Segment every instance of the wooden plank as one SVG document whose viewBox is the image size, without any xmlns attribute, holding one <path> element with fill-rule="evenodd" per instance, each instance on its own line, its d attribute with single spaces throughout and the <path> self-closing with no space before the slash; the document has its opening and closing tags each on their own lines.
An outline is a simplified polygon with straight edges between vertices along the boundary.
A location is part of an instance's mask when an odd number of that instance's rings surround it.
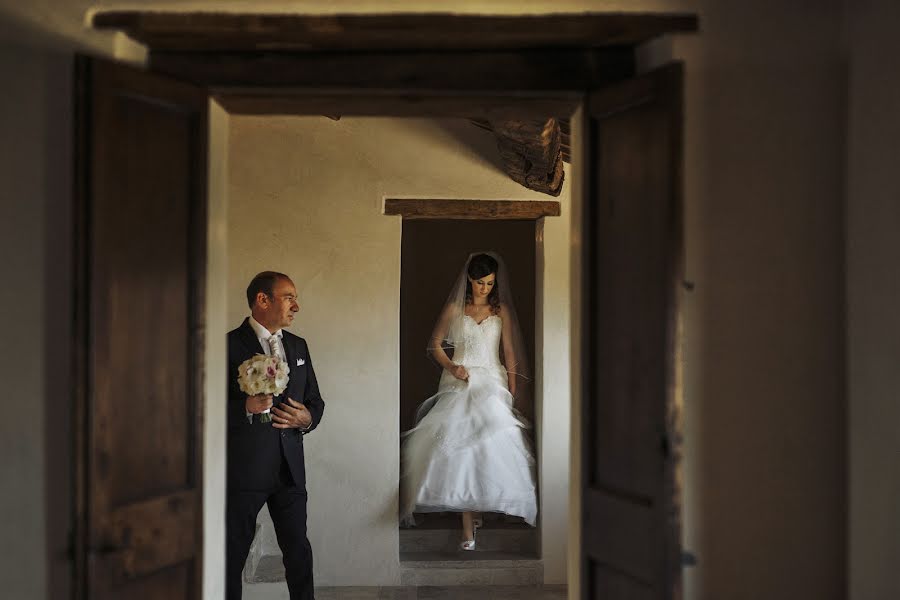
<svg viewBox="0 0 900 600">
<path fill-rule="evenodd" d="M 151 499 L 143 502 L 131 504 L 111 514 L 104 526 L 107 536 L 121 547 L 112 570 L 114 575 L 129 579 L 148 574 L 173 564 L 186 562 L 196 555 L 196 547 L 198 543 L 197 503 L 196 492 L 192 490 Z"/>
<path fill-rule="evenodd" d="M 513 180 L 527 188 L 556 197 L 561 191 L 564 179 L 564 173 L 561 149 L 560 129 L 556 119 L 544 117 L 543 119 L 521 119 L 498 121 L 491 121 L 491 127 L 497 139 L 497 145 L 506 170 Z"/>
<path fill-rule="evenodd" d="M 698 31 L 697 17 L 691 14 L 573 13 L 538 15 L 465 15 L 444 13 L 363 15 L 316 15 L 128 10 L 107 10 L 95 13 L 91 21 L 94 28 L 121 31 L 154 50 L 190 51 L 266 50 L 307 51 L 326 50 L 513 49 L 552 48 L 590 48 L 621 45 L 635 45 L 668 33 Z"/>
<path fill-rule="evenodd" d="M 554 117 L 559 127 L 559 148 L 563 162 L 571 163 L 571 150 L 570 121 L 569 117 Z M 477 127 L 493 133 L 494 129 L 491 121 L 468 117 L 476 127 Z M 572 114 L 567 112 L 560 113 L 549 111 L 551 112 L 535 113 L 539 116 L 544 116 L 548 114 Z M 520 113 L 519 118 L 523 118 Z"/>
<path fill-rule="evenodd" d="M 533 98 L 510 96 L 467 94 L 459 96 L 422 93 L 368 93 L 288 90 L 280 92 L 272 89 L 240 89 L 219 92 L 213 96 L 229 114 L 250 115 L 317 115 L 340 116 L 407 116 L 475 119 L 481 122 L 513 118 L 542 118 L 549 114 L 572 115 L 582 99 L 581 94 L 556 94 Z"/>
<path fill-rule="evenodd" d="M 680 395 L 677 390 L 677 334 L 679 291 L 682 277 L 681 196 L 681 67 L 676 63 L 591 95 L 586 105 L 584 131 L 588 167 L 584 173 L 587 197 L 582 236 L 585 241 L 583 276 L 586 286 L 582 307 L 584 365 L 582 377 L 582 570 L 589 578 L 582 590 L 582 598 L 628 599 L 675 600 L 682 597 L 680 553 Z"/>
<path fill-rule="evenodd" d="M 78 205 L 76 345 L 77 390 L 76 531 L 73 537 L 75 598 L 195 598 L 200 594 L 202 557 L 203 286 L 206 260 L 207 96 L 204 90 L 111 62 L 80 58 L 77 62 L 78 105 L 76 131 L 80 157 L 76 179 Z"/>
<path fill-rule="evenodd" d="M 440 219 L 503 220 L 534 220 L 544 217 L 561 215 L 560 205 L 559 201 L 506 201 L 427 199 L 385 199 L 384 215 L 399 215 L 406 219 Z"/>
<path fill-rule="evenodd" d="M 401 52 L 373 51 L 364 53 L 343 51 L 308 53 L 296 52 L 185 52 L 152 51 L 149 61 L 152 70 L 222 92 L 242 88 L 275 88 L 284 93 L 291 93 L 290 88 L 317 88 L 321 90 L 353 90 L 359 93 L 403 90 L 414 92 L 511 92 L 522 97 L 530 97 L 536 93 L 593 89 L 629 76 L 633 72 L 634 60 L 631 48 L 618 47 L 606 49 L 578 49 L 463 52 L 437 51 Z"/>
</svg>

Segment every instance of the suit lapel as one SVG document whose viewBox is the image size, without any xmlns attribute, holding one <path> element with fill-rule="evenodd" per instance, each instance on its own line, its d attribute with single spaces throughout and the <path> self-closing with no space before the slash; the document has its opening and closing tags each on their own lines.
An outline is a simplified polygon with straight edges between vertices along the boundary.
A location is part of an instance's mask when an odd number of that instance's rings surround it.
<svg viewBox="0 0 900 600">
<path fill-rule="evenodd" d="M 293 342 L 287 335 L 283 335 L 282 340 L 282 344 L 285 354 L 285 358 L 289 368 L 289 372 L 296 375 L 296 360 L 295 358 L 296 354 Z"/>
<path fill-rule="evenodd" d="M 238 330 L 240 338 L 244 344 L 247 350 L 253 354 L 266 354 L 255 332 L 249 322 L 249 318 L 246 318 Z"/>
<path fill-rule="evenodd" d="M 282 339 L 282 343 L 285 353 L 285 355 L 289 370 L 289 382 L 288 387 L 290 390 L 298 374 L 299 369 L 296 365 L 296 349 L 294 344 L 294 340 L 286 335 L 284 335 Z M 286 399 L 290 395 L 286 389 L 286 391 L 284 395 Z M 293 395 L 294 399 L 297 400 L 296 395 Z"/>
</svg>

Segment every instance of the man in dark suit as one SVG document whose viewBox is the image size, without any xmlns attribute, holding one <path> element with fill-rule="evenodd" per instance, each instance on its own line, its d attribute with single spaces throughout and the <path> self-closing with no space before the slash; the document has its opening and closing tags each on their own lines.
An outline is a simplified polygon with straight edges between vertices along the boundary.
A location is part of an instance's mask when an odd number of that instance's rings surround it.
<svg viewBox="0 0 900 600">
<path fill-rule="evenodd" d="M 268 505 L 285 565 L 286 578 L 291 600 L 313 600 L 312 550 L 307 537 L 307 498 L 303 438 L 319 424 L 324 411 L 324 403 L 319 391 L 306 341 L 286 331 L 299 308 L 296 287 L 286 275 L 274 272 L 263 272 L 254 277 L 247 289 L 247 298 L 251 313 L 238 328 L 228 333 L 228 460 L 226 596 L 228 600 L 239 600 L 241 596 L 242 572 L 254 535 L 257 516 L 264 503 Z M 289 365 L 289 383 L 280 396 L 265 395 L 249 396 L 240 391 L 238 380 L 238 365 L 257 354 L 277 355 Z"/>
</svg>

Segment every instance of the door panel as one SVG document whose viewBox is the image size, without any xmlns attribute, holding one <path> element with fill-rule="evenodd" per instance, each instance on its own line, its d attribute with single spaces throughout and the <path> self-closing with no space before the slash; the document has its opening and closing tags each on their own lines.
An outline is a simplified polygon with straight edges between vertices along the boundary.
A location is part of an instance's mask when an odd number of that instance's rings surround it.
<svg viewBox="0 0 900 600">
<path fill-rule="evenodd" d="M 83 372 L 79 406 L 78 531 L 76 538 L 77 589 L 81 598 L 193 598 L 199 596 L 202 537 L 202 458 L 201 429 L 203 333 L 201 329 L 205 259 L 207 99 L 203 91 L 124 66 L 80 57 L 77 64 L 79 169 L 79 337 L 76 342 Z"/>
<path fill-rule="evenodd" d="M 589 160 L 585 217 L 585 371 L 583 407 L 583 565 L 585 597 L 609 600 L 636 599 L 668 599 L 680 597 L 680 525 L 675 460 L 670 441 L 678 439 L 676 417 L 678 397 L 675 379 L 675 355 L 678 292 L 681 279 L 681 65 L 674 65 L 594 93 L 588 100 L 585 137 Z"/>
</svg>

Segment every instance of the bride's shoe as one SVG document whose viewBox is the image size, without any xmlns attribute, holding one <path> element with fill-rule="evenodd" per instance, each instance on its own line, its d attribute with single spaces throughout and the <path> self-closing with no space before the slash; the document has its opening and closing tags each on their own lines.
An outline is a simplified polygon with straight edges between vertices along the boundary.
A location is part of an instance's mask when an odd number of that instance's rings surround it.
<svg viewBox="0 0 900 600">
<path fill-rule="evenodd" d="M 477 529 L 482 526 L 482 519 L 473 519 L 473 539 L 461 542 L 459 546 L 460 550 L 469 551 L 475 550 L 476 543 L 475 539 L 477 535 Z"/>
</svg>

